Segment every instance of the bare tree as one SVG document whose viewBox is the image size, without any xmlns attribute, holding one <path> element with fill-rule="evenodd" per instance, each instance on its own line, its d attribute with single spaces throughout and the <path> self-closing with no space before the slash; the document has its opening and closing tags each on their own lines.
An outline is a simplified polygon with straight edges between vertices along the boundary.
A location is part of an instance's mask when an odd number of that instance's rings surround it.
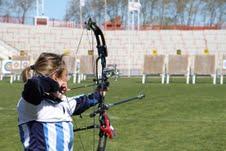
<svg viewBox="0 0 226 151">
<path fill-rule="evenodd" d="M 91 17 L 94 18 L 95 16 L 95 21 L 100 24 L 103 22 L 104 22 L 104 7 L 105 5 L 104 0 L 97 0 L 99 1 L 95 0 L 91 0 L 90 2 L 89 0 L 89 7 L 90 5 L 89 9 L 87 6 L 87 10 L 90 14 L 87 16 L 85 17 L 87 18 Z"/>
<path fill-rule="evenodd" d="M 191 24 L 192 19 L 194 11 L 194 7 L 195 1 L 193 0 L 188 0 L 187 3 L 187 19 L 186 24 L 189 25 Z"/>
<path fill-rule="evenodd" d="M 12 1 L 10 0 L 0 0 L 0 15 L 3 16 L 10 16 L 11 14 L 12 5 Z"/>
<path fill-rule="evenodd" d="M 67 20 L 72 20 L 78 23 L 79 23 L 80 14 L 80 10 L 79 5 L 80 0 L 70 0 L 68 3 L 68 5 L 66 11 L 65 18 L 64 16 L 65 20 L 69 21 Z"/>
<path fill-rule="evenodd" d="M 199 24 L 206 25 L 221 24 L 226 21 L 226 0 L 141 0 L 141 21 L 143 25 L 148 24 L 154 24 L 158 23 L 161 25 L 173 25 L 171 24 L 180 25 L 195 25 Z M 82 15 L 84 19 L 91 17 L 95 18 L 99 25 L 104 22 L 105 11 L 104 4 L 105 0 L 87 0 L 86 5 L 83 9 Z M 106 0 L 108 5 L 107 10 L 107 15 L 109 19 L 113 19 L 117 16 L 121 16 L 124 25 L 127 23 L 128 5 L 128 0 Z M 79 0 L 71 0 L 68 4 L 68 8 L 66 12 L 65 19 L 70 20 L 79 21 Z"/>
<path fill-rule="evenodd" d="M 201 9 L 202 4 L 201 6 L 202 3 L 201 0 L 197 0 L 194 4 L 193 12 L 192 23 L 190 23 L 194 26 L 196 24 L 197 16 L 201 16 L 201 14 L 199 14 Z"/>
<path fill-rule="evenodd" d="M 13 8 L 15 8 L 15 13 L 17 13 L 19 17 L 20 16 L 22 19 L 22 23 L 26 22 L 25 21 L 25 20 L 27 13 L 33 9 L 35 5 L 35 0 L 13 0 Z"/>
<path fill-rule="evenodd" d="M 158 2 L 159 14 L 158 18 L 159 16 L 159 24 L 162 25 L 170 24 L 168 23 L 172 21 L 171 20 L 169 16 L 171 15 L 168 13 L 169 9 L 172 9 L 168 6 L 170 6 L 171 2 L 170 0 L 161 0 L 159 1 Z"/>
<path fill-rule="evenodd" d="M 224 7 L 226 2 L 225 0 L 221 1 L 223 0 L 203 0 L 204 7 L 203 10 L 206 14 L 205 19 L 206 20 L 204 20 L 207 25 L 212 25 L 217 23 L 219 21 L 216 19 L 222 19 L 224 15 L 225 17 L 224 10 L 222 9 L 226 9 Z M 220 17 L 217 17 L 218 16 Z"/>
<path fill-rule="evenodd" d="M 219 0 L 219 5 L 218 3 L 219 7 L 218 6 L 219 10 L 218 12 L 220 13 L 218 13 L 217 24 L 221 25 L 223 23 L 226 21 L 226 0 Z"/>
<path fill-rule="evenodd" d="M 142 20 L 142 24 L 144 25 L 149 23 L 153 23 L 154 21 L 154 14 L 156 10 L 157 12 L 157 9 L 155 8 L 157 5 L 157 1 L 159 0 L 145 0 L 141 1 L 142 8 L 141 10 L 141 14 L 143 19 Z"/>
<path fill-rule="evenodd" d="M 80 12 L 81 14 L 83 19 L 86 20 L 91 17 L 94 18 L 99 24 L 102 20 L 103 22 L 104 17 L 102 17 L 104 13 L 104 0 L 97 0 L 99 1 L 92 0 L 86 1 L 85 6 L 82 7 L 82 9 L 80 9 L 80 0 L 70 0 L 67 7 L 65 16 L 65 20 L 72 20 L 78 23 L 80 23 Z"/>
<path fill-rule="evenodd" d="M 209 13 L 209 25 L 213 25 L 214 21 L 215 22 L 217 10 L 217 5 L 216 1 L 212 0 L 209 0 L 207 6 Z"/>
</svg>

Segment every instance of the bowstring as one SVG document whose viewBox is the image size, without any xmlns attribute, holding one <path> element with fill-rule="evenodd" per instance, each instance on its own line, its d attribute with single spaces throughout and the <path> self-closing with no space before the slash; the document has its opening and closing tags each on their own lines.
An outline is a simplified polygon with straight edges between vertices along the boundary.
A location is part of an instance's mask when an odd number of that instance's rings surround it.
<svg viewBox="0 0 226 151">
<path fill-rule="evenodd" d="M 90 33 L 91 37 L 91 42 L 90 39 L 89 34 L 87 30 L 86 29 L 89 44 L 91 49 L 93 52 L 93 71 L 95 71 L 95 67 L 99 66 L 97 64 L 97 66 L 95 65 L 96 61 L 95 63 L 94 50 L 94 39 L 93 41 L 94 34 L 92 34 L 92 31 L 90 31 L 91 35 Z M 78 43 L 77 48 L 75 52 L 75 55 L 76 57 L 79 50 L 80 45 L 84 34 L 84 28 L 83 28 L 81 36 Z M 94 127 L 93 129 L 93 151 L 95 151 L 95 135 L 96 131 Z M 81 137 L 79 134 L 77 134 L 79 138 L 81 145 L 83 149 L 83 151 L 85 151 L 84 145 Z M 94 115 L 93 120 L 93 125 L 96 125 L 96 119 Z M 69 107 L 71 110 L 70 104 L 67 99 L 68 105 L 69 103 Z M 95 107 L 94 106 L 93 111 L 95 111 Z M 93 72 L 96 74 L 98 73 Z M 93 88 L 94 90 L 96 89 L 94 88 Z"/>
<path fill-rule="evenodd" d="M 77 56 L 81 42 L 83 38 L 84 32 L 85 29 L 83 27 L 82 33 L 79 40 L 76 50 L 74 54 L 75 58 L 77 58 Z M 82 150 L 85 151 L 85 149 L 81 136 L 80 137 L 79 133 L 77 133 L 78 138 L 82 147 Z M 68 97 L 66 97 L 66 100 L 70 111 L 72 111 L 72 108 L 68 99 Z"/>
<path fill-rule="evenodd" d="M 84 29 L 83 27 L 82 33 L 79 40 L 76 50 L 76 53 L 75 51 L 74 55 L 76 59 L 77 55 L 81 42 L 83 38 L 84 30 Z M 66 100 L 69 107 L 70 112 L 72 108 L 67 97 L 66 96 Z"/>
<path fill-rule="evenodd" d="M 96 66 L 95 65 L 96 61 L 95 63 L 94 50 L 94 39 L 93 41 L 94 37 L 93 39 L 94 34 L 93 36 L 92 31 L 90 31 L 90 34 L 89 34 L 87 30 L 87 35 L 90 47 L 90 48 L 93 52 L 92 59 L 93 64 L 92 62 L 93 68 L 92 66 L 95 75 L 96 74 L 98 73 L 95 73 L 95 68 Z M 92 144 L 93 151 L 95 151 L 95 135 L 96 131 L 94 127 L 93 130 L 93 139 L 92 137 L 93 141 L 93 146 Z M 96 119 L 97 118 L 93 117 L 93 125 L 96 125 Z M 93 112 L 94 112 L 96 108 L 94 106 L 93 108 Z M 94 92 L 95 91 L 95 87 L 93 87 Z M 91 35 L 91 39 L 90 41 L 90 36 L 88 36 Z"/>
<path fill-rule="evenodd" d="M 92 31 L 90 31 L 91 35 L 91 42 L 90 39 L 89 34 L 87 30 L 86 30 L 88 38 L 89 43 L 91 50 L 95 51 L 94 50 L 94 43 Z M 83 38 L 84 32 L 85 29 L 83 27 L 82 33 L 79 40 L 76 50 L 74 55 L 75 55 L 76 58 L 77 56 L 81 42 Z M 77 133 L 78 138 L 82 147 L 82 150 L 85 151 L 85 149 L 81 136 L 80 137 L 79 133 Z M 96 134 L 95 128 L 93 128 L 93 151 L 95 151 L 95 132 Z M 68 97 L 66 97 L 66 99 L 70 112 L 72 108 L 68 99 Z M 95 71 L 95 62 L 94 53 L 93 56 L 93 71 Z M 96 125 L 96 121 L 94 116 L 93 119 L 93 125 Z M 94 106 L 93 111 L 95 111 L 95 107 Z"/>
<path fill-rule="evenodd" d="M 86 30 L 87 35 L 88 39 L 89 45 L 92 51 L 93 50 L 94 52 L 94 43 L 92 31 L 90 31 L 91 34 L 88 33 L 88 30 Z M 76 58 L 77 56 L 81 42 L 83 38 L 84 32 L 84 28 L 83 28 L 81 36 L 79 40 L 75 54 Z M 95 132 L 96 134 L 95 128 L 93 128 L 93 151 L 95 151 Z M 81 146 L 82 146 L 83 151 L 85 151 L 84 145 L 81 137 L 79 134 L 77 134 L 79 138 Z M 93 60 L 92 58 L 93 62 L 93 71 L 95 71 L 95 63 L 94 54 L 93 56 Z M 93 119 L 93 125 L 96 125 L 96 121 L 94 116 Z M 94 106 L 93 111 L 95 111 L 95 107 Z M 90 36 L 88 35 L 91 35 L 91 39 L 90 41 Z M 95 89 L 94 87 L 93 89 Z"/>
<path fill-rule="evenodd" d="M 80 141 L 80 143 L 82 147 L 83 151 L 85 151 L 85 148 L 81 137 L 78 133 L 78 137 Z"/>
</svg>

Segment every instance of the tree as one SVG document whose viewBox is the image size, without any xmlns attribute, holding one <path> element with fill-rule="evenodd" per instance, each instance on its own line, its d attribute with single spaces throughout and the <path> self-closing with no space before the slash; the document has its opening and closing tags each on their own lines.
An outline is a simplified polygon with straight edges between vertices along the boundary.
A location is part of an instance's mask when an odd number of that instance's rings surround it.
<svg viewBox="0 0 226 151">
<path fill-rule="evenodd" d="M 171 24 L 180 25 L 196 25 L 200 24 L 205 25 L 221 24 L 226 21 L 226 0 L 141 0 L 141 21 L 143 25 L 148 24 L 155 24 L 157 23 L 161 25 L 173 25 Z M 91 17 L 95 18 L 98 24 L 102 24 L 104 22 L 105 10 L 104 4 L 105 0 L 86 0 L 86 5 L 83 9 L 82 15 L 84 19 Z M 107 16 L 110 20 L 115 18 L 117 16 L 121 16 L 123 24 L 127 24 L 128 8 L 128 0 L 106 0 L 108 5 L 107 6 Z M 71 0 L 68 4 L 68 8 L 66 12 L 65 19 L 70 20 L 79 21 L 79 0 Z"/>
<path fill-rule="evenodd" d="M 221 25 L 222 24 L 226 21 L 226 0 L 219 0 L 219 5 L 218 3 L 219 7 L 219 11 L 217 19 L 217 24 Z"/>
<path fill-rule="evenodd" d="M 0 15 L 3 16 L 10 16 L 11 14 L 12 5 L 12 1 L 10 0 L 0 0 Z"/>
<path fill-rule="evenodd" d="M 83 20 L 87 20 L 90 17 L 95 17 L 95 19 L 99 24 L 103 19 L 105 17 L 102 17 L 104 12 L 104 0 L 100 0 L 98 1 L 92 0 L 86 1 L 85 6 L 82 7 L 82 12 L 80 12 L 80 0 L 70 0 L 68 3 L 67 10 L 66 8 L 65 20 L 72 20 L 79 24 L 80 22 L 80 13 L 81 13 Z"/>
<path fill-rule="evenodd" d="M 153 23 L 154 21 L 154 12 L 156 11 L 155 7 L 157 6 L 157 1 L 159 0 L 145 0 L 141 1 L 142 8 L 141 10 L 141 14 L 143 19 L 142 20 L 142 24 L 144 25 L 149 23 Z"/>
<path fill-rule="evenodd" d="M 15 8 L 15 13 L 17 13 L 19 17 L 23 18 L 22 19 L 22 23 L 26 22 L 25 21 L 26 16 L 28 12 L 32 10 L 34 8 L 35 4 L 36 1 L 34 0 L 13 0 L 13 8 Z"/>
<path fill-rule="evenodd" d="M 79 10 L 80 12 L 79 4 L 80 0 L 70 0 L 68 3 L 68 5 L 66 11 L 65 17 L 64 17 L 66 21 L 72 20 L 78 23 L 79 23 L 79 15 L 80 17 Z"/>
</svg>

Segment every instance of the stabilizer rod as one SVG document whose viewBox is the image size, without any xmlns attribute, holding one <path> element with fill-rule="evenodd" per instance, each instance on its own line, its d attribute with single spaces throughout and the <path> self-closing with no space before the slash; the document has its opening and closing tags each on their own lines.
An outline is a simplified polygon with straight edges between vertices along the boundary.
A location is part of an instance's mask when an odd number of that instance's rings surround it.
<svg viewBox="0 0 226 151">
<path fill-rule="evenodd" d="M 144 98 L 146 96 L 144 94 L 140 94 L 140 95 L 126 99 L 118 101 L 114 103 L 109 104 L 105 104 L 90 114 L 90 117 L 92 117 L 96 116 L 96 114 L 100 113 L 113 107 L 114 106 L 122 104 L 135 100 L 139 99 L 139 100 Z"/>
<path fill-rule="evenodd" d="M 73 131 L 75 132 L 87 130 L 95 128 L 99 128 L 99 125 L 91 125 L 86 127 L 74 129 Z"/>
</svg>

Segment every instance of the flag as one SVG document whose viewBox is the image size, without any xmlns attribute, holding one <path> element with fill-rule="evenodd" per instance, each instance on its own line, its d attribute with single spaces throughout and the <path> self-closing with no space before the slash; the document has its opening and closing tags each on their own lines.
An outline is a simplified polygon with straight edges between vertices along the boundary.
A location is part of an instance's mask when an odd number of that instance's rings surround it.
<svg viewBox="0 0 226 151">
<path fill-rule="evenodd" d="M 85 0 L 80 0 L 80 6 L 83 7 L 85 6 Z"/>
<path fill-rule="evenodd" d="M 128 9 L 130 11 L 140 11 L 141 5 L 139 2 L 129 2 Z"/>
<path fill-rule="evenodd" d="M 226 60 L 223 60 L 223 69 L 226 69 Z"/>
</svg>

